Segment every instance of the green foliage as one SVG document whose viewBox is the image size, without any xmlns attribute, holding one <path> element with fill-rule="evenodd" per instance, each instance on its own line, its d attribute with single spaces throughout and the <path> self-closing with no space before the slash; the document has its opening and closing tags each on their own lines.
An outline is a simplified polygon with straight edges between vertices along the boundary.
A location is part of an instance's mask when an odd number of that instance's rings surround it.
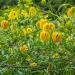
<svg viewBox="0 0 75 75">
<path fill-rule="evenodd" d="M 70 4 L 66 4 L 67 3 L 73 3 L 74 0 L 46 0 L 46 2 L 41 2 L 41 0 L 19 0 L 18 3 L 19 4 L 15 7 L 10 7 L 6 9 L 1 9 L 0 12 L 0 75 L 74 75 L 75 73 L 75 13 L 72 13 L 72 16 L 68 16 L 67 13 L 67 6 L 70 6 Z M 45 42 L 41 42 L 40 37 L 40 32 L 41 32 L 44 30 L 39 28 L 40 27 L 39 22 L 41 22 L 40 19 L 45 19 L 47 20 L 46 24 L 51 23 L 53 23 L 55 27 L 55 29 L 49 31 L 50 38 L 49 41 Z M 56 32 L 54 31 L 62 33 L 62 41 L 60 42 L 53 42 L 52 35 L 53 32 Z M 2 26 L 2 21 L 4 21 L 4 20 L 8 21 L 9 25 L 10 26 L 6 29 L 3 28 L 4 26 Z M 24 31 L 23 33 L 24 28 L 26 30 L 29 26 L 32 30 L 32 33 L 28 34 L 23 34 L 26 32 Z M 25 49 L 20 46 L 26 45 L 28 46 L 28 50 L 27 51 L 22 53 L 20 49 Z M 37 66 L 35 67 L 31 67 L 30 65 L 35 62 L 36 64 L 37 62 Z M 10 21 L 9 16 L 12 18 L 15 16 L 16 14 L 17 20 L 16 18 L 11 20 Z M 11 1 L 10 0 L 5 3 L 9 5 Z M 59 38 L 58 35 L 53 38 Z M 59 54 L 54 57 L 53 57 L 56 53 Z M 12 16 L 9 15 L 10 13 L 11 11 L 12 15 Z M 14 14 L 13 15 L 13 10 L 16 13 Z M 34 9 L 30 11 L 30 8 Z M 33 14 L 33 16 L 30 15 Z M 4 24 L 5 25 L 6 28 L 6 24 Z M 64 2 L 65 4 L 63 4 Z M 0 1 L 1 3 L 1 0 Z M 35 5 L 36 4 L 38 5 Z M 62 9 L 64 10 L 61 10 Z"/>
</svg>

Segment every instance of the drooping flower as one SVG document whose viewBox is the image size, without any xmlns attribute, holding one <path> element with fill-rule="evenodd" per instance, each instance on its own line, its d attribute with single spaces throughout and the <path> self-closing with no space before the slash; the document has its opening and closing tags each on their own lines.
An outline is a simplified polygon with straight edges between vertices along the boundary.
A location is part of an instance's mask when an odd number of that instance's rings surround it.
<svg viewBox="0 0 75 75">
<path fill-rule="evenodd" d="M 43 30 L 47 31 L 52 30 L 56 27 L 55 26 L 53 23 L 46 23 L 45 25 L 44 23 Z"/>
<path fill-rule="evenodd" d="M 49 32 L 45 31 L 41 31 L 40 34 L 40 40 L 43 42 L 48 41 L 50 39 L 50 35 Z"/>
<path fill-rule="evenodd" d="M 20 52 L 23 53 L 27 51 L 28 50 L 28 46 L 27 45 L 24 45 L 20 46 Z"/>
<path fill-rule="evenodd" d="M 55 24 L 51 23 L 49 23 L 50 25 L 50 30 L 54 30 L 55 28 Z"/>
<path fill-rule="evenodd" d="M 8 16 L 8 19 L 11 20 L 18 19 L 18 15 L 17 11 L 13 10 L 12 9 Z"/>
<path fill-rule="evenodd" d="M 36 8 L 32 6 L 32 7 L 29 8 L 29 15 L 30 17 L 34 17 L 36 14 Z"/>
<path fill-rule="evenodd" d="M 49 23 L 45 23 L 47 24 L 44 24 L 43 29 L 45 31 L 49 31 L 50 30 L 50 26 Z"/>
<path fill-rule="evenodd" d="M 41 29 L 43 29 L 43 27 L 47 22 L 47 20 L 45 19 L 40 19 L 37 23 L 36 25 Z"/>
<path fill-rule="evenodd" d="M 1 27 L 4 29 L 8 29 L 9 25 L 9 22 L 7 20 L 3 20 L 1 23 Z"/>
<path fill-rule="evenodd" d="M 53 32 L 52 34 L 52 38 L 53 42 L 61 42 L 62 40 L 62 34 L 59 32 Z"/>
</svg>

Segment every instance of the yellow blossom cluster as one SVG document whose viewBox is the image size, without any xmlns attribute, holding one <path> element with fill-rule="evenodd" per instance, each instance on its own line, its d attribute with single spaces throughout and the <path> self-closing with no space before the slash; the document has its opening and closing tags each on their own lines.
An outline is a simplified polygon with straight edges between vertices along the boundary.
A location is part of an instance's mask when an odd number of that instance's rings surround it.
<svg viewBox="0 0 75 75">
<path fill-rule="evenodd" d="M 2 28 L 4 29 L 8 29 L 9 28 L 9 24 L 8 20 L 2 20 L 1 25 Z"/>
<path fill-rule="evenodd" d="M 28 28 L 25 28 L 22 30 L 24 35 L 31 34 L 33 31 L 31 27 L 26 27 Z"/>
<path fill-rule="evenodd" d="M 17 19 L 18 21 L 18 12 L 14 10 L 11 10 L 8 16 L 8 20 L 13 20 Z"/>
<path fill-rule="evenodd" d="M 37 12 L 35 7 L 33 6 L 29 8 L 28 11 L 28 13 L 26 10 L 22 10 L 21 13 L 21 15 L 25 17 L 26 18 L 34 17 L 35 16 Z"/>
<path fill-rule="evenodd" d="M 53 43 L 54 42 L 61 42 L 62 40 L 62 34 L 60 32 L 56 32 L 56 31 L 51 34 L 50 34 L 50 30 L 51 31 L 55 29 L 55 24 L 51 23 L 47 23 L 49 22 L 45 19 L 43 19 L 39 20 L 36 24 L 42 31 L 40 33 L 40 40 L 43 42 L 50 40 L 50 35 L 53 35 L 52 36 Z"/>
<path fill-rule="evenodd" d="M 20 46 L 20 52 L 23 53 L 27 51 L 28 50 L 28 46 L 27 45 L 24 45 Z"/>
</svg>

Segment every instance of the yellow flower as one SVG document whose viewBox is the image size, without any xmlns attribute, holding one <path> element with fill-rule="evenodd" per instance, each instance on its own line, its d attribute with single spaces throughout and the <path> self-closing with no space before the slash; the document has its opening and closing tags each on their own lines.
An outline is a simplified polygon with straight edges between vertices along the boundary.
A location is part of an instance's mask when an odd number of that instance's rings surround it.
<svg viewBox="0 0 75 75">
<path fill-rule="evenodd" d="M 17 11 L 12 10 L 9 14 L 8 16 L 9 20 L 11 20 L 18 19 L 18 15 Z"/>
<path fill-rule="evenodd" d="M 45 25 L 44 23 L 43 30 L 45 31 L 49 31 L 50 30 L 50 26 L 47 22 Z"/>
<path fill-rule="evenodd" d="M 37 67 L 37 63 L 35 62 L 34 62 L 30 64 L 30 67 L 35 68 Z"/>
<path fill-rule="evenodd" d="M 55 24 L 51 23 L 49 23 L 50 25 L 50 29 L 53 30 L 55 29 Z"/>
<path fill-rule="evenodd" d="M 21 15 L 27 18 L 28 16 L 29 18 L 29 13 L 28 15 L 27 11 L 22 10 Z"/>
<path fill-rule="evenodd" d="M 52 30 L 56 27 L 55 26 L 53 23 L 46 23 L 45 25 L 44 23 L 43 30 L 47 31 Z"/>
<path fill-rule="evenodd" d="M 72 8 L 69 8 L 67 12 L 67 16 L 69 17 L 73 16 L 75 9 L 75 7 L 70 7 Z"/>
<path fill-rule="evenodd" d="M 36 8 L 32 6 L 32 7 L 29 8 L 29 16 L 32 17 L 36 15 Z"/>
<path fill-rule="evenodd" d="M 52 56 L 54 59 L 57 59 L 61 56 L 57 53 L 56 53 Z"/>
<path fill-rule="evenodd" d="M 27 34 L 33 33 L 31 32 L 33 31 L 32 28 L 28 27 L 26 30 Z"/>
<path fill-rule="evenodd" d="M 28 50 L 28 46 L 27 45 L 24 45 L 20 46 L 20 52 L 23 53 L 27 51 Z"/>
<path fill-rule="evenodd" d="M 59 32 L 53 32 L 52 34 L 52 38 L 53 42 L 61 42 L 62 40 L 62 34 Z"/>
<path fill-rule="evenodd" d="M 39 28 L 42 29 L 43 29 L 43 27 L 47 22 L 47 20 L 46 19 L 42 19 L 36 23 Z"/>
<path fill-rule="evenodd" d="M 25 28 L 22 30 L 24 35 L 31 34 L 33 30 L 31 29 L 33 28 L 28 27 L 26 28 Z"/>
<path fill-rule="evenodd" d="M 40 32 L 40 40 L 43 42 L 48 41 L 50 39 L 50 35 L 49 32 L 45 31 L 41 31 L 43 32 Z"/>
<path fill-rule="evenodd" d="M 3 20 L 1 23 L 1 27 L 4 29 L 8 29 L 9 25 L 9 22 L 7 20 Z"/>
</svg>

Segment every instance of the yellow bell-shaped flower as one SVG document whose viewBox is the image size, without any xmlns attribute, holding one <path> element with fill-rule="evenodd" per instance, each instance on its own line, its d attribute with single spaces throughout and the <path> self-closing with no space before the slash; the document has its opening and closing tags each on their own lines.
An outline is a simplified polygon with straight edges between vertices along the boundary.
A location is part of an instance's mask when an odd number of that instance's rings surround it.
<svg viewBox="0 0 75 75">
<path fill-rule="evenodd" d="M 49 32 L 45 31 L 41 31 L 40 34 L 40 40 L 43 42 L 48 41 L 50 39 L 50 35 Z"/>
<path fill-rule="evenodd" d="M 62 34 L 59 32 L 53 32 L 52 34 L 52 38 L 53 42 L 61 42 L 62 40 Z"/>
<path fill-rule="evenodd" d="M 6 20 L 2 20 L 1 25 L 2 28 L 4 29 L 8 29 L 9 25 L 9 22 Z"/>
</svg>

